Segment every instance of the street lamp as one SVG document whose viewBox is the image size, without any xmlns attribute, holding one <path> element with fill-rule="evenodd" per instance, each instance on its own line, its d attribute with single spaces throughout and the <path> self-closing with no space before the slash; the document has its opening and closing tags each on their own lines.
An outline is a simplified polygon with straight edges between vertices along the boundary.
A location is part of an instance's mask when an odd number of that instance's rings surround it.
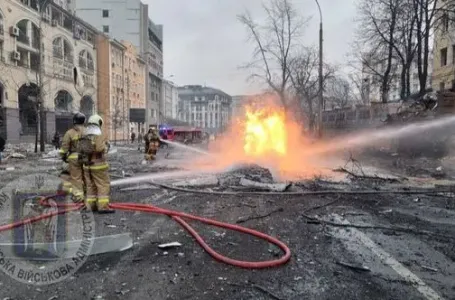
<svg viewBox="0 0 455 300">
<path fill-rule="evenodd" d="M 318 113 L 318 137 L 322 137 L 322 121 L 323 101 L 324 103 L 323 96 L 323 21 L 321 8 L 318 0 L 315 0 L 316 3 L 318 7 L 320 17 L 319 36 L 319 90 Z"/>
</svg>

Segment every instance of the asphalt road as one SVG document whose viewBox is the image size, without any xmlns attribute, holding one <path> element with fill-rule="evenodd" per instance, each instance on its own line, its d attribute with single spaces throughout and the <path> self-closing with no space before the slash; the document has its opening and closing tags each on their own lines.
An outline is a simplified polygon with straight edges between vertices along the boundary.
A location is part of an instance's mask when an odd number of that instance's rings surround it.
<svg viewBox="0 0 455 300">
<path fill-rule="evenodd" d="M 316 196 L 216 196 L 175 192 L 161 189 L 132 190 L 126 191 L 116 188 L 113 192 L 114 201 L 149 203 L 233 223 L 251 218 L 241 224 L 278 237 L 292 250 L 292 259 L 286 266 L 264 270 L 249 270 L 236 268 L 217 262 L 204 252 L 187 233 L 169 218 L 150 214 L 119 212 L 113 215 L 96 216 L 97 236 L 131 231 L 135 243 L 132 249 L 123 252 L 99 255 L 90 258 L 76 274 L 67 280 L 50 286 L 34 286 L 20 283 L 0 272 L 0 299 L 243 299 L 455 299 L 455 199 L 444 195 L 338 195 Z M 277 257 L 280 253 L 275 247 L 251 237 L 199 224 L 191 223 L 213 248 L 230 257 L 245 260 L 263 260 Z M 158 244 L 179 241 L 182 247 L 166 250 L 159 249 Z"/>
</svg>

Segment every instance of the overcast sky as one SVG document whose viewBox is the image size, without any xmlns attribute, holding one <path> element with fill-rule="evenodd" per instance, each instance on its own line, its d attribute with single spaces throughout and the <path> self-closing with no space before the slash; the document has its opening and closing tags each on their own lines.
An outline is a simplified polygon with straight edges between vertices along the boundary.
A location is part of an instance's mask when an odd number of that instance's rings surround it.
<svg viewBox="0 0 455 300">
<path fill-rule="evenodd" d="M 246 41 L 247 33 L 245 29 L 237 19 L 238 15 L 249 9 L 253 17 L 261 19 L 265 14 L 261 6 L 262 0 L 143 0 L 149 7 L 149 14 L 154 22 L 164 25 L 164 72 L 165 76 L 175 75 L 171 79 L 178 85 L 193 84 L 201 84 L 218 88 L 232 95 L 252 94 L 260 91 L 260 84 L 247 82 L 248 72 L 244 70 L 239 70 L 239 66 L 250 60 L 253 46 Z M 324 23 L 324 51 L 325 59 L 333 63 L 342 64 L 346 62 L 345 56 L 349 52 L 351 43 L 354 37 L 354 30 L 355 0 L 319 0 L 322 8 Z M 319 16 L 315 0 L 293 0 L 294 5 L 304 16 L 312 17 L 309 25 L 305 30 L 304 44 L 309 45 L 317 45 L 318 37 Z"/>
</svg>

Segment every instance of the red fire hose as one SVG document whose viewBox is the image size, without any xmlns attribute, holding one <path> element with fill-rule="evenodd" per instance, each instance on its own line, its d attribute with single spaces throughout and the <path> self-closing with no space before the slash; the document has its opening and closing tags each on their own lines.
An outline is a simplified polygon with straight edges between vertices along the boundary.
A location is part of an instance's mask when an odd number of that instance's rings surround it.
<svg viewBox="0 0 455 300">
<path fill-rule="evenodd" d="M 167 215 L 177 222 L 193 236 L 203 249 L 215 259 L 221 262 L 231 265 L 243 268 L 258 269 L 273 267 L 283 265 L 289 261 L 291 254 L 290 249 L 282 242 L 277 239 L 263 233 L 248 228 L 201 217 L 181 212 L 161 208 L 150 205 L 129 203 L 117 203 L 109 205 L 111 208 L 119 210 L 130 211 L 136 211 Z M 211 248 L 203 239 L 183 218 L 198 221 L 210 225 L 236 231 L 254 236 L 274 244 L 284 251 L 284 256 L 275 260 L 255 262 L 243 261 L 232 259 L 222 255 Z M 13 223 L 0 226 L 0 232 L 22 226 L 29 223 L 33 223 L 56 215 L 78 210 L 83 208 L 84 204 L 67 204 L 57 203 L 57 207 L 62 207 L 65 209 L 54 212 L 18 221 Z M 40 204 L 44 206 L 49 206 L 48 199 L 55 197 L 55 195 L 40 198 Z"/>
</svg>

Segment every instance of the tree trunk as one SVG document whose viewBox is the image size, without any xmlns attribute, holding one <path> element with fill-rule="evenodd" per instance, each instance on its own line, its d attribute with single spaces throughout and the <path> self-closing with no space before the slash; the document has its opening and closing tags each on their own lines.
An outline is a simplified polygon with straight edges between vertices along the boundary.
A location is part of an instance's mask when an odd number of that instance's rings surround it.
<svg viewBox="0 0 455 300">
<path fill-rule="evenodd" d="M 400 99 L 405 99 L 407 95 L 406 73 L 407 73 L 406 63 L 403 63 L 402 66 L 402 70 L 400 76 Z"/>
</svg>

